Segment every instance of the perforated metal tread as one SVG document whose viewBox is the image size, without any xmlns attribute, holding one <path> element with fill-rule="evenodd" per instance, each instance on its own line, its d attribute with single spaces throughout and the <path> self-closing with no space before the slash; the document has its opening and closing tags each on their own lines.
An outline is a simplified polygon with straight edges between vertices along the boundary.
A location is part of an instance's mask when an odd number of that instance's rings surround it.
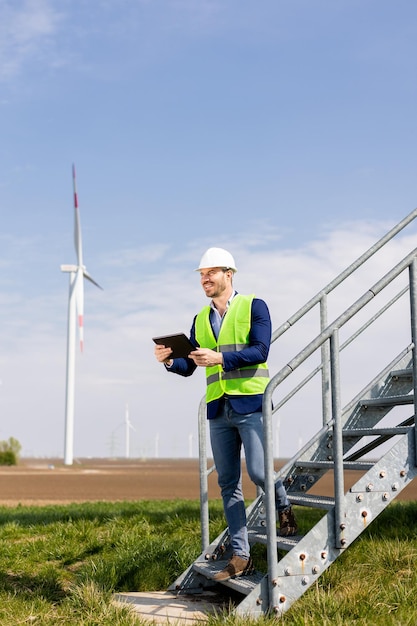
<svg viewBox="0 0 417 626">
<path fill-rule="evenodd" d="M 326 496 L 295 493 L 293 492 L 288 494 L 289 499 L 293 505 L 305 506 L 313 508 L 317 508 L 327 510 L 331 509 L 334 505 L 334 498 Z"/>
<path fill-rule="evenodd" d="M 391 396 L 363 399 L 359 403 L 363 408 L 372 407 L 376 408 L 380 407 L 382 408 L 394 406 L 413 404 L 414 400 L 414 394 L 406 394 L 408 395 Z"/>
<path fill-rule="evenodd" d="M 302 539 L 303 535 L 296 535 L 289 537 L 282 537 L 277 535 L 276 541 L 277 549 L 288 551 L 298 544 L 298 542 Z M 258 543 L 262 544 L 266 544 L 267 540 L 266 529 L 263 527 L 257 527 L 255 528 L 248 528 L 248 534 L 249 542 L 252 544 Z"/>
<path fill-rule="evenodd" d="M 301 470 L 306 469 L 334 469 L 334 461 L 306 461 L 302 460 L 294 464 L 295 467 Z M 374 464 L 367 462 L 359 462 L 345 461 L 342 466 L 346 469 L 362 471 L 366 471 L 372 468 Z"/>
<path fill-rule="evenodd" d="M 221 584 L 233 589 L 247 596 L 261 581 L 266 575 L 258 571 L 256 571 L 249 575 L 240 576 L 224 581 L 215 581 L 219 584 Z M 214 575 L 220 571 L 226 566 L 227 562 L 226 560 L 214 561 L 211 560 L 207 561 L 198 561 L 193 564 L 193 570 L 210 580 L 214 580 Z"/>
<path fill-rule="evenodd" d="M 406 368 L 408 369 L 393 370 L 391 373 L 391 378 L 395 380 L 403 380 L 412 381 L 413 377 L 413 374 L 412 369 Z"/>
<path fill-rule="evenodd" d="M 402 426 L 379 428 L 362 428 L 342 429 L 343 436 L 356 436 L 359 438 L 366 436 L 393 436 L 406 434 L 412 427 L 411 425 L 409 426 Z"/>
</svg>

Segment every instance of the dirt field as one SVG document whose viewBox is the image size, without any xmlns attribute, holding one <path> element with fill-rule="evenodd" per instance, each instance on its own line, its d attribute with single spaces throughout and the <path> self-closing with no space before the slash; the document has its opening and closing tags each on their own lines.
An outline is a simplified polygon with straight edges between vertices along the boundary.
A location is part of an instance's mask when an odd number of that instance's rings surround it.
<svg viewBox="0 0 417 626">
<path fill-rule="evenodd" d="M 6 506 L 27 505 L 38 505 L 94 501 L 128 501 L 158 499 L 199 499 L 199 464 L 197 459 L 108 460 L 104 459 L 84 459 L 77 461 L 71 466 L 64 466 L 63 461 L 54 459 L 48 460 L 22 459 L 17 467 L 0 467 L 0 505 Z M 417 498 L 417 480 L 399 494 L 398 499 L 409 500 Z M 216 472 L 209 475 L 209 498 L 220 498 Z M 244 493 L 247 498 L 254 498 L 257 492 L 244 471 Z M 322 479 L 320 493 L 332 495 L 331 475 Z M 355 482 L 360 474 L 349 471 L 346 480 L 346 489 Z"/>
</svg>

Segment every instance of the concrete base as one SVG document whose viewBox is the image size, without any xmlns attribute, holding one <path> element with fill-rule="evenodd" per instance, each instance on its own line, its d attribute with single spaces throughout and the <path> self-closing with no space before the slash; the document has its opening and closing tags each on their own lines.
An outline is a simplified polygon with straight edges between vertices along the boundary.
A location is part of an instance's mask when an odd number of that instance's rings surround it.
<svg viewBox="0 0 417 626">
<path fill-rule="evenodd" d="M 130 604 L 135 612 L 144 620 L 148 620 L 154 624 L 188 625 L 202 623 L 207 621 L 209 615 L 221 610 L 223 607 L 216 594 L 208 592 L 197 596 L 186 596 L 182 595 L 178 596 L 166 591 L 158 592 L 131 592 L 114 594 L 114 602 L 120 604 Z"/>
</svg>

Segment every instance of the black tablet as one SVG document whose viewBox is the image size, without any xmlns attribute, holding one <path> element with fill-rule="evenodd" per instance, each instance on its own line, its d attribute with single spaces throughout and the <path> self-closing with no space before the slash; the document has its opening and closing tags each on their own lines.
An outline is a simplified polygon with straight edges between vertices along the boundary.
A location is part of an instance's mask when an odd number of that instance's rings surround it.
<svg viewBox="0 0 417 626">
<path fill-rule="evenodd" d="M 179 333 L 177 334 L 155 337 L 152 338 L 155 343 L 168 347 L 172 348 L 173 351 L 169 358 L 176 358 L 187 357 L 191 351 L 196 349 L 187 336 L 183 333 Z"/>
</svg>

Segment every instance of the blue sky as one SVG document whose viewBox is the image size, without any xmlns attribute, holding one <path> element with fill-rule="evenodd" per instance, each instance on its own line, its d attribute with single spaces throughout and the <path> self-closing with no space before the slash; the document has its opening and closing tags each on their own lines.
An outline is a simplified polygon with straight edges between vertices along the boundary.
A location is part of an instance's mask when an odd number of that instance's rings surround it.
<svg viewBox="0 0 417 626">
<path fill-rule="evenodd" d="M 0 439 L 16 436 L 28 455 L 63 455 L 65 362 L 68 277 L 60 272 L 61 263 L 74 263 L 71 164 L 76 165 L 85 261 L 89 272 L 105 290 L 85 285 L 85 353 L 77 358 L 75 456 L 123 454 L 124 406 L 130 406 L 132 455 L 187 456 L 196 437 L 195 409 L 203 390 L 203 376 L 173 381 L 153 360 L 151 335 L 189 329 L 193 315 L 205 302 L 194 270 L 204 249 L 214 244 L 230 248 L 239 266 L 236 287 L 242 291 L 254 291 L 269 302 L 275 327 L 386 231 L 416 207 L 417 156 L 417 5 L 412 1 L 237 0 L 93 0 L 0 0 L 0 300 L 1 304 L 0 353 Z M 283 452 L 290 453 L 305 430 L 302 421 L 292 432 L 281 429 Z"/>
</svg>

